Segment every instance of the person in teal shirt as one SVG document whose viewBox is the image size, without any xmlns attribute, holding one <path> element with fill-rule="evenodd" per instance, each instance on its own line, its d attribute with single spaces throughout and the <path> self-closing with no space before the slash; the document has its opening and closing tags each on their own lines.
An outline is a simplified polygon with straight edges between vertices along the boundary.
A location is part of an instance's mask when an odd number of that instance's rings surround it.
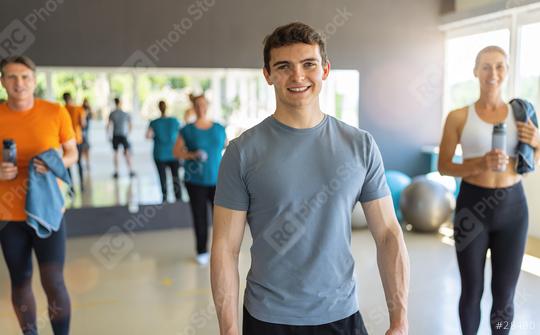
<svg viewBox="0 0 540 335">
<path fill-rule="evenodd" d="M 185 171 L 184 180 L 190 199 L 190 204 L 193 218 L 197 249 L 197 262 L 202 265 L 206 265 L 210 261 L 207 249 L 208 231 L 208 205 L 213 205 L 218 173 L 222 152 L 227 141 L 224 127 L 220 124 L 214 122 L 207 118 L 207 99 L 202 95 L 192 98 L 197 119 L 195 122 L 187 125 L 180 130 L 174 151 L 175 157 L 186 160 L 184 166 Z"/>
<path fill-rule="evenodd" d="M 180 128 L 180 122 L 174 117 L 170 117 L 166 115 L 167 104 L 163 101 L 159 101 L 158 105 L 161 115 L 160 117 L 151 121 L 147 131 L 146 137 L 154 140 L 153 157 L 158 171 L 162 194 L 162 201 L 164 204 L 167 200 L 167 183 L 166 170 L 169 169 L 172 175 L 174 191 L 176 200 L 181 200 L 181 185 L 178 171 L 179 169 L 179 160 L 173 156 L 173 149 L 178 136 L 178 131 Z"/>
</svg>

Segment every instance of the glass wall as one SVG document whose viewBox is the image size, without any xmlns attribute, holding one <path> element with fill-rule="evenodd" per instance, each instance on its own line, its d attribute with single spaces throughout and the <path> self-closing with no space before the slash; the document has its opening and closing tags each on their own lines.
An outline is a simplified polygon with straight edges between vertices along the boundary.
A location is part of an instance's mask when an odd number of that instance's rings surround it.
<svg viewBox="0 0 540 335">
<path fill-rule="evenodd" d="M 444 114 L 452 110 L 469 104 L 475 101 L 479 95 L 478 83 L 473 74 L 474 61 L 477 53 L 483 48 L 489 45 L 496 45 L 501 47 L 509 53 L 509 71 L 506 85 L 503 92 L 505 100 L 515 97 L 525 98 L 540 108 L 540 45 L 539 41 L 540 31 L 540 4 L 534 9 L 530 7 L 525 9 L 519 8 L 489 15 L 485 20 L 475 18 L 474 23 L 468 22 L 452 24 L 452 28 L 444 28 L 447 34 L 445 56 L 445 75 Z"/>
<path fill-rule="evenodd" d="M 519 67 L 519 74 L 516 87 L 517 96 L 529 100 L 539 109 L 540 107 L 540 22 L 538 23 L 524 25 L 521 29 L 520 48 L 520 57 L 518 61 Z"/>
<path fill-rule="evenodd" d="M 214 119 L 226 125 L 229 138 L 234 138 L 245 130 L 261 121 L 275 110 L 275 101 L 273 87 L 267 84 L 260 69 L 147 69 L 143 71 L 131 69 L 39 68 L 37 96 L 51 100 L 61 102 L 63 93 L 70 92 L 76 103 L 81 103 L 86 97 L 93 109 L 95 121 L 106 120 L 113 107 L 113 100 L 116 96 L 121 99 L 123 109 L 131 113 L 135 127 L 146 127 L 148 121 L 159 116 L 158 103 L 162 99 L 168 104 L 168 114 L 176 117 L 185 123 L 184 114 L 190 106 L 189 94 L 198 95 L 204 93 L 210 102 L 209 115 Z M 354 126 L 358 126 L 359 72 L 354 70 L 332 70 L 321 92 L 321 107 L 325 112 Z M 6 95 L 4 91 L 0 89 L 0 94 Z"/>
</svg>

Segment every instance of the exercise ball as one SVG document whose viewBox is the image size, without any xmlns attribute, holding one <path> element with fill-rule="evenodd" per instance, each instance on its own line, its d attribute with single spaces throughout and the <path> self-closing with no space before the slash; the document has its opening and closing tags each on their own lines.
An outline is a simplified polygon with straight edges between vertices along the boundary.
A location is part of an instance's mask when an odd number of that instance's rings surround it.
<svg viewBox="0 0 540 335">
<path fill-rule="evenodd" d="M 396 215 L 399 221 L 403 218 L 399 207 L 400 199 L 401 194 L 406 187 L 411 184 L 411 178 L 405 174 L 399 171 L 391 170 L 387 170 L 385 174 L 388 186 L 390 190 Z"/>
<path fill-rule="evenodd" d="M 366 228 L 367 226 L 367 221 L 362 207 L 360 203 L 358 201 L 355 206 L 352 213 L 351 218 L 351 222 L 353 230 L 354 229 Z"/>
<path fill-rule="evenodd" d="M 455 178 L 454 177 L 441 175 L 439 172 L 432 172 L 425 175 L 425 177 L 429 180 L 439 183 L 449 190 L 448 191 L 455 195 L 457 191 L 457 183 Z"/>
<path fill-rule="evenodd" d="M 413 230 L 420 232 L 436 232 L 442 224 L 449 219 L 455 207 L 455 200 L 452 194 L 444 186 L 425 177 L 414 178 L 412 183 L 401 193 L 400 206 L 404 221 L 412 226 Z"/>
</svg>

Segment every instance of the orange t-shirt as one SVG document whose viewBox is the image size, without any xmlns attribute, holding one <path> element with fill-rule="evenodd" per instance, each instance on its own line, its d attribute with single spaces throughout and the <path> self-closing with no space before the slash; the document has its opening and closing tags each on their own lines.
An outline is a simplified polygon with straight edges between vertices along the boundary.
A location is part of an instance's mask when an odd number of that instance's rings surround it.
<svg viewBox="0 0 540 335">
<path fill-rule="evenodd" d="M 75 137 L 69 114 L 64 107 L 58 104 L 36 99 L 32 109 L 25 111 L 14 111 L 8 108 L 7 103 L 0 104 L 0 143 L 5 139 L 13 139 L 16 145 L 18 174 L 14 180 L 4 181 L 0 180 L 0 221 L 25 221 L 27 216 L 24 210 L 25 206 L 29 164 L 31 159 L 37 155 L 47 150 L 60 148 L 62 144 Z"/>
<path fill-rule="evenodd" d="M 81 120 L 85 117 L 85 113 L 84 109 L 80 106 L 72 105 L 67 105 L 65 106 L 68 111 L 71 118 L 73 128 L 75 132 L 75 136 L 77 144 L 81 144 L 83 142 L 82 125 Z"/>
</svg>

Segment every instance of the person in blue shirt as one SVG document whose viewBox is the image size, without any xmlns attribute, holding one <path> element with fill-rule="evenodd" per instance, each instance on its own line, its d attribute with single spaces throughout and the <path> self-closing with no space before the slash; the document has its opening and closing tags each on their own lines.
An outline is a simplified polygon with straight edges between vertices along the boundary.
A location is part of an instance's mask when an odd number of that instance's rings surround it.
<svg viewBox="0 0 540 335">
<path fill-rule="evenodd" d="M 207 250 L 208 230 L 208 205 L 213 205 L 219 167 L 223 150 L 227 140 L 224 127 L 210 120 L 207 116 L 208 103 L 204 95 L 193 97 L 194 110 L 197 118 L 195 122 L 187 125 L 181 129 L 174 150 L 175 157 L 185 160 L 184 167 L 185 171 L 184 180 L 190 199 L 190 204 L 193 217 L 196 240 L 197 255 L 196 259 L 199 264 L 206 265 L 210 258 Z"/>
<path fill-rule="evenodd" d="M 162 194 L 162 201 L 164 204 L 167 200 L 167 182 L 166 169 L 168 168 L 172 175 L 174 191 L 176 200 L 181 200 L 181 187 L 179 175 L 179 160 L 173 156 L 173 149 L 178 136 L 178 131 L 180 128 L 180 122 L 174 117 L 170 117 L 166 115 L 167 104 L 163 101 L 159 101 L 158 105 L 161 115 L 160 117 L 150 122 L 146 135 L 147 139 L 154 139 L 153 157 L 158 171 Z"/>
</svg>

